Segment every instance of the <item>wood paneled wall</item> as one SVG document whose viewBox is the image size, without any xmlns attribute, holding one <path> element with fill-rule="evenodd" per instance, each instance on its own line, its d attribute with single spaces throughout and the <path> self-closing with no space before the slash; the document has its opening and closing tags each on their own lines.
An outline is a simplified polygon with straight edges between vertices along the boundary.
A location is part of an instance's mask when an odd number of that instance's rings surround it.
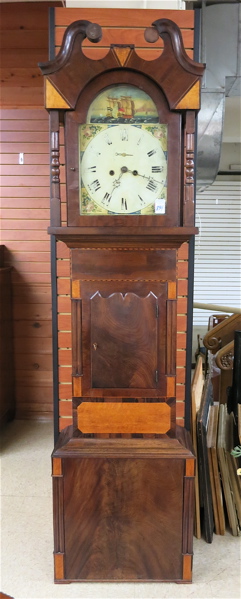
<svg viewBox="0 0 241 599">
<path fill-rule="evenodd" d="M 1 21 L 1 166 L 2 242 L 6 249 L 6 263 L 12 266 L 14 355 L 16 414 L 16 418 L 52 418 L 53 406 L 52 375 L 52 334 L 51 311 L 50 256 L 50 242 L 47 230 L 49 219 L 49 135 L 48 115 L 44 109 L 43 81 L 37 62 L 48 60 L 48 10 L 51 3 L 17 3 L 0 5 Z M 19 152 L 24 153 L 24 165 L 19 164 Z"/>
<path fill-rule="evenodd" d="M 94 45 L 86 40 L 83 45 L 85 53 L 91 58 L 101 58 L 106 54 L 110 43 L 135 43 L 137 52 L 148 61 L 159 56 L 162 45 L 162 39 L 152 45 L 146 43 L 143 34 L 146 27 L 151 25 L 154 20 L 163 17 L 173 19 L 182 30 L 186 50 L 190 57 L 193 57 L 194 26 L 194 11 L 173 11 L 110 9 L 71 9 L 55 8 L 55 39 L 56 53 L 58 52 L 66 27 L 75 20 L 86 19 L 98 23 L 102 26 L 103 36 L 100 43 Z M 58 297 L 58 316 L 59 368 L 59 392 L 60 430 L 71 423 L 72 412 L 71 343 L 70 286 L 69 278 L 70 274 L 69 252 L 62 242 L 57 242 L 57 251 Z M 177 414 L 178 424 L 184 425 L 184 418 L 186 347 L 187 313 L 188 244 L 184 244 L 179 250 L 178 271 L 178 322 L 177 345 Z M 62 184 L 62 206 L 63 224 L 65 224 L 66 207 L 64 186 Z M 63 165 L 64 157 L 63 136 L 61 142 L 61 164 Z"/>
<path fill-rule="evenodd" d="M 14 339 L 16 418 L 49 417 L 52 412 L 52 354 L 50 260 L 50 244 L 47 229 L 49 218 L 49 189 L 48 120 L 45 111 L 36 109 L 22 109 L 18 110 L 4 109 L 2 113 L 2 143 L 1 147 L 2 171 L 1 183 L 2 187 L 2 240 L 6 248 L 6 262 L 12 266 Z M 19 152 L 24 152 L 24 165 L 18 165 Z"/>
<path fill-rule="evenodd" d="M 48 59 L 48 8 L 54 4 L 49 2 L 19 3 L 1 5 L 2 71 L 1 77 L 2 83 L 1 97 L 2 115 L 1 135 L 2 193 L 2 240 L 7 250 L 7 264 L 13 266 L 14 324 L 14 339 L 16 390 L 16 418 L 52 418 L 53 404 L 52 375 L 52 326 L 50 270 L 50 241 L 47 232 L 49 221 L 49 152 L 48 115 L 44 109 L 43 82 L 37 63 Z M 94 9 L 75 9 L 55 8 L 56 30 L 56 53 L 65 29 L 70 22 L 79 19 L 86 19 L 102 24 L 104 34 L 101 43 L 89 47 L 86 43 L 86 54 L 98 57 L 105 54 L 110 43 L 136 43 L 139 53 L 148 60 L 158 55 L 160 42 L 151 46 L 144 43 L 143 30 L 157 18 L 165 17 L 173 19 L 182 29 L 187 51 L 192 58 L 193 52 L 193 11 L 177 11 Z M 71 357 L 69 252 L 63 243 L 57 242 L 58 305 L 59 387 L 60 429 L 71 423 Z M 177 381 L 177 409 L 178 423 L 183 425 L 185 388 L 188 248 L 186 243 L 179 250 L 178 274 L 179 278 L 178 290 Z M 64 181 L 64 148 L 62 135 L 61 140 L 61 179 L 63 219 L 66 211 Z M 19 152 L 24 152 L 24 165 L 19 165 Z"/>
<path fill-rule="evenodd" d="M 39 61 L 43 61 L 48 60 L 48 9 L 51 2 L 44 2 L 28 3 L 16 2 L 9 4 L 1 4 L 0 8 L 1 26 L 1 106 L 6 107 L 19 109 L 21 107 L 36 107 L 43 108 L 43 100 L 44 102 L 42 75 L 37 65 Z"/>
</svg>

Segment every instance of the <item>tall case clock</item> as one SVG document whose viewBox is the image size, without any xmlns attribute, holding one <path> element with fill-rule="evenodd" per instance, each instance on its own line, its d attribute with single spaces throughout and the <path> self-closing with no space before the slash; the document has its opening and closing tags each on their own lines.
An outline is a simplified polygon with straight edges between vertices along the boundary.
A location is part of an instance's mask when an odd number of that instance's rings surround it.
<svg viewBox="0 0 241 599">
<path fill-rule="evenodd" d="M 148 42 L 163 37 L 164 49 L 158 60 L 146 61 L 137 56 L 133 45 L 112 46 L 102 60 L 88 59 L 81 49 L 85 37 L 96 43 L 101 38 L 101 27 L 88 21 L 75 21 L 67 29 L 58 55 L 54 60 L 40 66 L 45 79 L 46 106 L 51 119 L 51 224 L 49 231 L 70 248 L 71 262 L 73 425 L 62 431 L 52 454 L 54 513 L 54 565 L 56 582 L 97 581 L 165 581 L 190 582 L 192 577 L 193 490 L 195 461 L 186 429 L 176 426 L 176 349 L 177 249 L 197 232 L 194 226 L 194 151 L 195 119 L 200 99 L 200 81 L 205 66 L 193 62 L 185 53 L 179 28 L 169 19 L 159 19 L 144 33 Z M 61 227 L 59 165 L 59 121 L 65 126 L 67 225 Z"/>
</svg>

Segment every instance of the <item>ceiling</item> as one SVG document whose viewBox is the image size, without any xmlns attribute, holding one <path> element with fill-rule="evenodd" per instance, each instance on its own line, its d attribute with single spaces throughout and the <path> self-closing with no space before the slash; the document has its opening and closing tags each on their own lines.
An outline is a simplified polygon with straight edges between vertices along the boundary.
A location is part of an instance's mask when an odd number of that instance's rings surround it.
<svg viewBox="0 0 241 599">
<path fill-rule="evenodd" d="M 90 8 L 94 7 L 103 8 L 130 8 L 143 9 L 147 8 L 152 9 L 156 8 L 161 9 L 185 9 L 185 0 L 60 0 L 64 7 L 69 7 L 82 8 L 86 7 Z M 15 2 L 43 2 L 47 1 L 49 2 L 53 2 L 56 0 L 0 0 L 0 4 Z"/>
</svg>

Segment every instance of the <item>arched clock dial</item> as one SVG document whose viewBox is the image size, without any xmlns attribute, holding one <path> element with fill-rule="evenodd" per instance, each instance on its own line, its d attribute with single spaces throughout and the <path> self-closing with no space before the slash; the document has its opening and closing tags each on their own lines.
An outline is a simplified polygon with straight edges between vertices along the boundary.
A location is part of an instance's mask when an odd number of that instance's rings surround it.
<svg viewBox="0 0 241 599">
<path fill-rule="evenodd" d="M 165 150 L 166 144 L 166 126 L 157 124 L 146 126 L 138 126 L 125 123 L 112 125 L 86 125 L 81 127 L 80 138 L 80 211 L 84 214 L 110 213 L 121 214 L 145 213 L 146 211 L 164 213 L 165 209 L 167 166 L 167 159 Z"/>
</svg>

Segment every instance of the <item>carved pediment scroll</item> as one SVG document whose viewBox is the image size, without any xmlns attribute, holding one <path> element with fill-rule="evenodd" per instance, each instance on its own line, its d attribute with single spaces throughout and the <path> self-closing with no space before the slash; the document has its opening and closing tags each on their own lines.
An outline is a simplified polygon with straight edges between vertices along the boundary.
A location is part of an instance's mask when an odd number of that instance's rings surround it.
<svg viewBox="0 0 241 599">
<path fill-rule="evenodd" d="M 200 106 L 200 82 L 205 66 L 192 60 L 185 52 L 180 29 L 174 22 L 168 19 L 159 19 L 153 23 L 153 27 L 164 42 L 164 50 L 157 59 L 150 61 L 143 60 L 135 51 L 134 46 L 130 44 L 130 50 L 125 50 L 109 48 L 105 57 L 97 61 L 89 58 L 83 53 L 82 44 L 87 36 L 90 42 L 97 43 L 101 38 L 102 34 L 100 25 L 83 20 L 76 21 L 69 25 L 65 32 L 60 50 L 55 59 L 45 63 L 39 63 L 42 74 L 46 76 L 46 84 L 54 89 L 55 107 L 48 103 L 47 109 L 56 108 L 56 96 L 63 99 L 66 108 L 75 109 L 79 95 L 86 85 L 92 81 L 95 77 L 107 71 L 126 69 L 144 74 L 160 87 L 165 95 L 171 110 L 190 109 L 198 110 Z"/>
</svg>

